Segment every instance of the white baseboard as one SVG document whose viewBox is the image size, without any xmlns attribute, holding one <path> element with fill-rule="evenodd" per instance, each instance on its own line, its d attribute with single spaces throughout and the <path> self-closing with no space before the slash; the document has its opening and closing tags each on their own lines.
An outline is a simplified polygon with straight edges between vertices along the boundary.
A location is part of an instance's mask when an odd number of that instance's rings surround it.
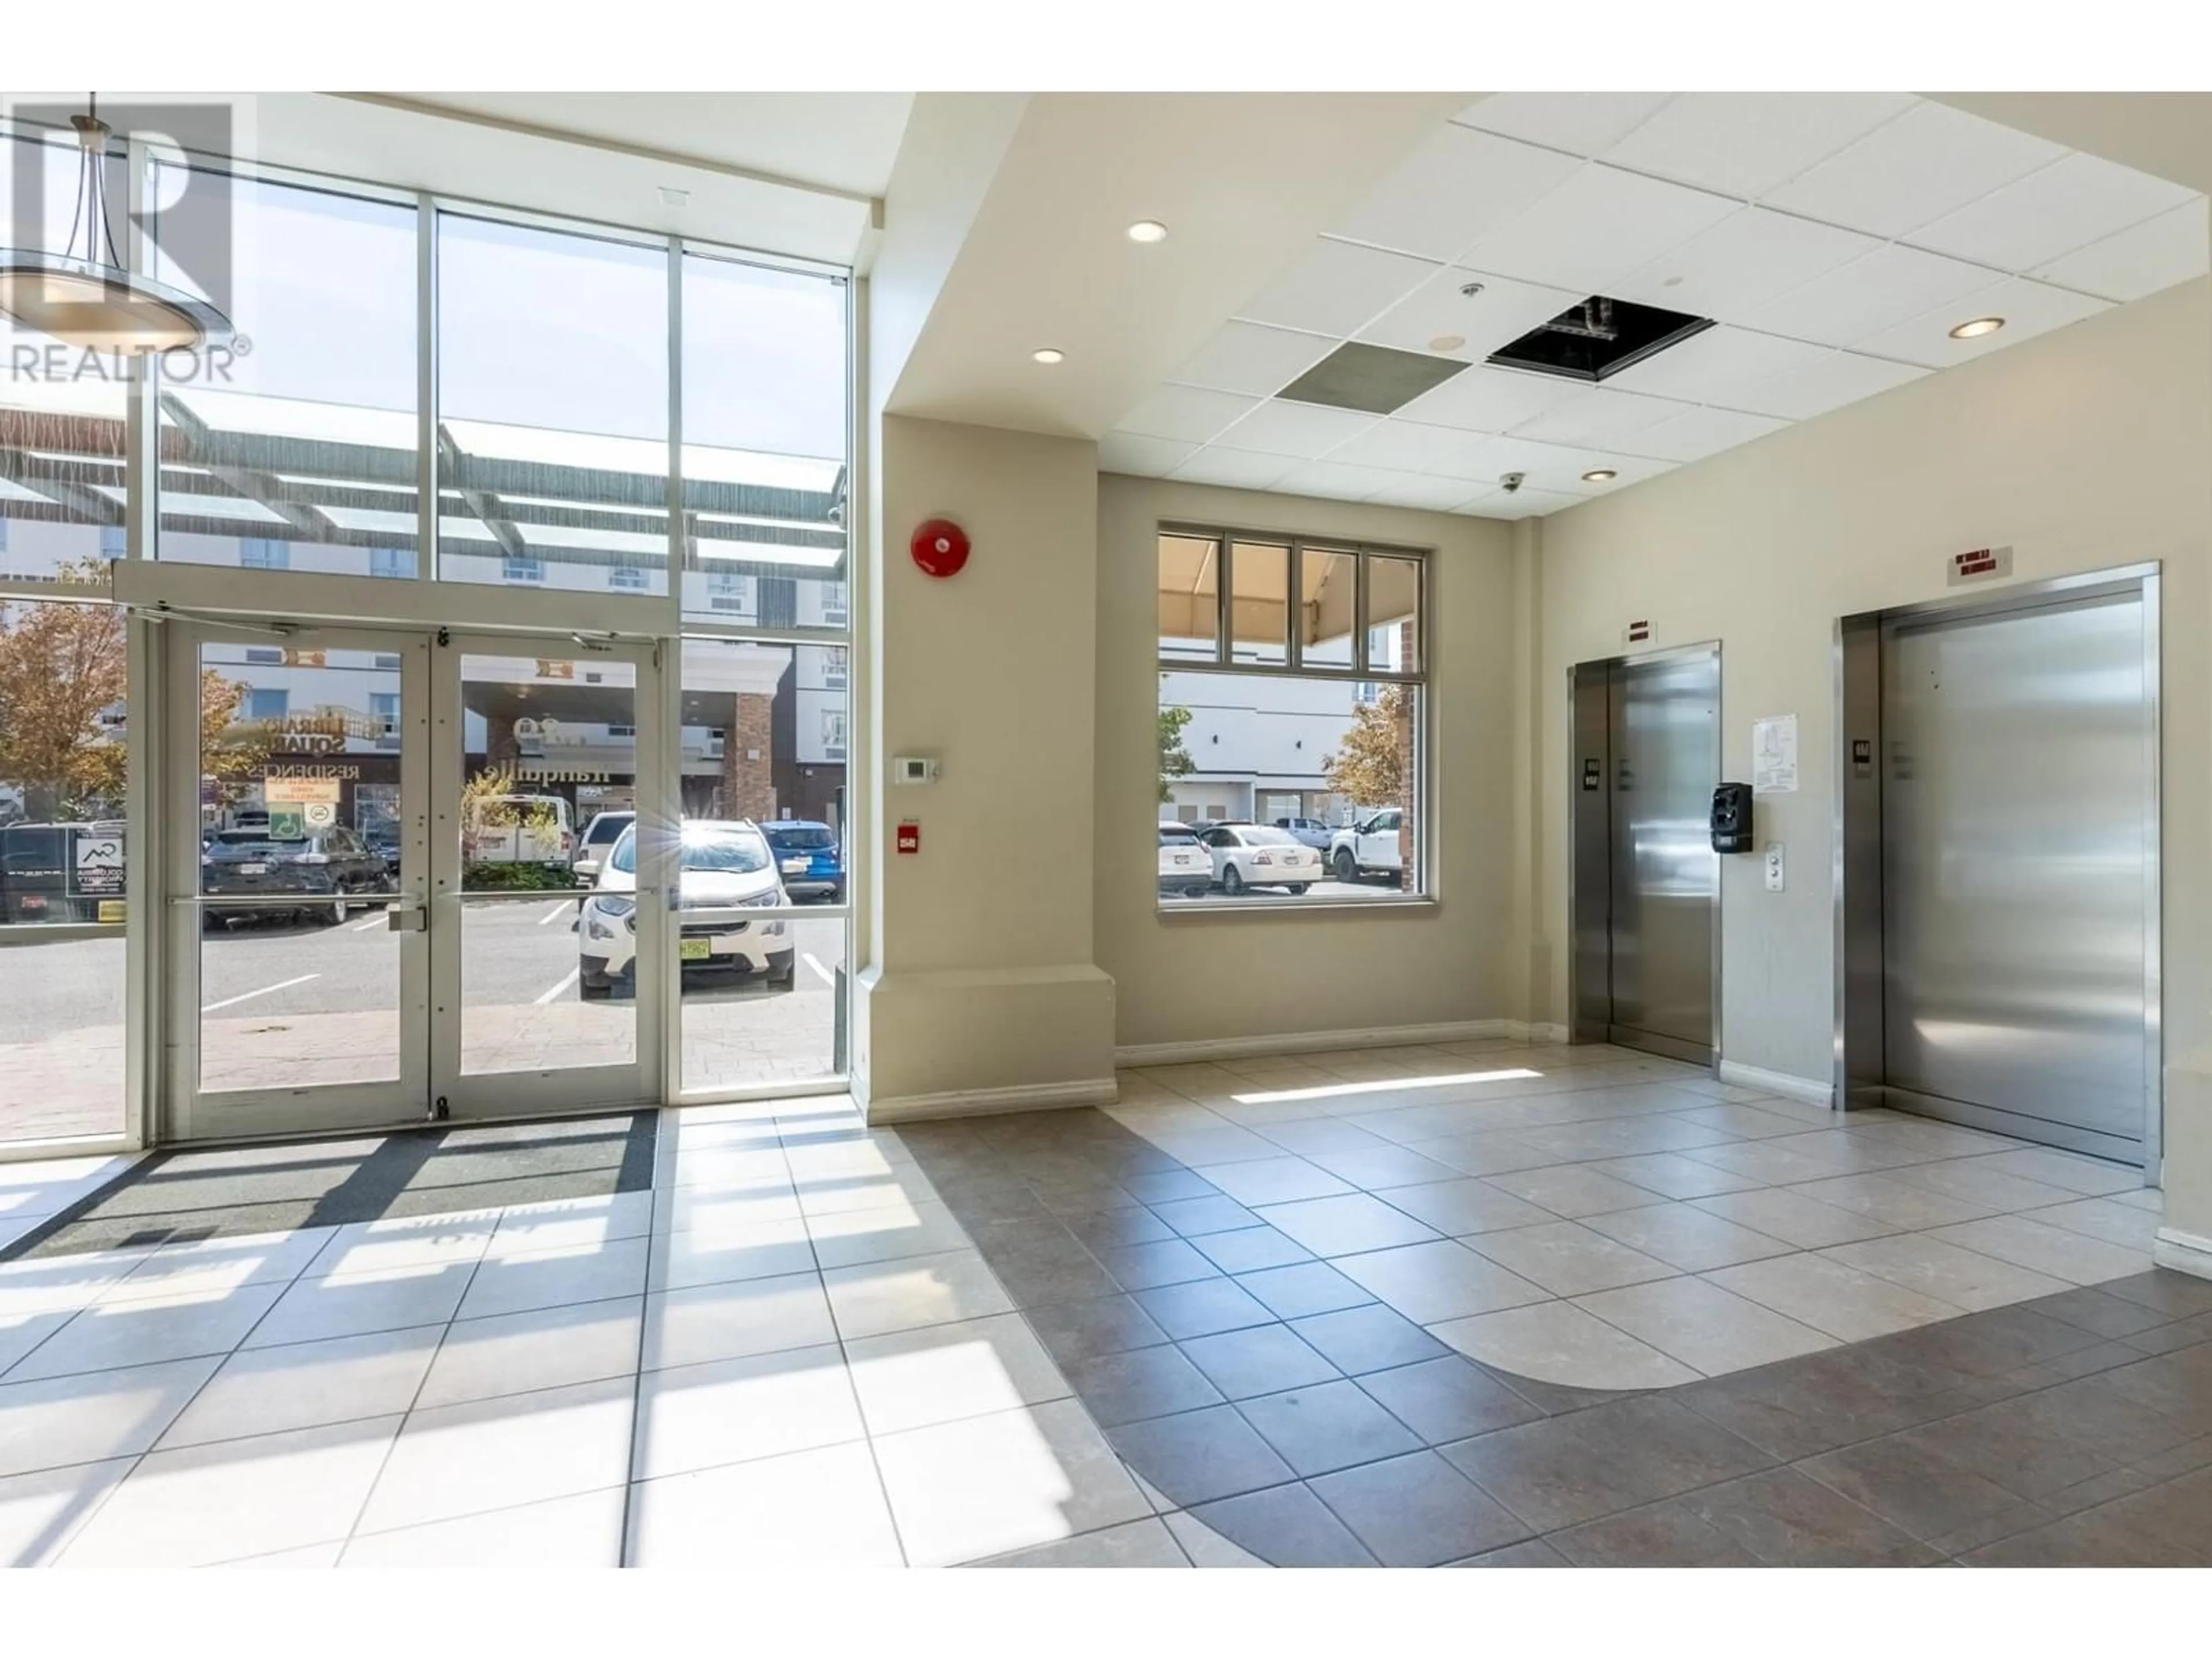
<svg viewBox="0 0 2212 1659">
<path fill-rule="evenodd" d="M 1118 1047 L 1114 1053 L 1117 1067 L 1142 1066 L 1346 1049 L 1428 1044 L 1500 1038 L 1528 1042 L 1530 1028 L 1522 1023 L 1494 1019 L 1414 1025 L 1310 1031 Z"/>
<path fill-rule="evenodd" d="M 2205 1279 L 2212 1279 L 2212 1239 L 2168 1227 L 2161 1227 L 2157 1234 L 2153 1253 L 2154 1261 L 2160 1266 Z"/>
<path fill-rule="evenodd" d="M 1720 1082 L 1814 1105 L 1833 1106 L 1833 1093 L 1831 1083 L 1760 1068 L 1723 1058 L 1717 1067 Z"/>
<path fill-rule="evenodd" d="M 922 1120 L 1001 1114 L 1025 1110 L 1110 1105 L 1119 1098 L 1116 1079 L 1109 1077 L 1054 1084 L 1014 1085 L 877 1099 L 866 1103 L 866 1120 L 872 1126 Z"/>
<path fill-rule="evenodd" d="M 1513 1040 L 1540 1044 L 1549 1043 L 1564 1044 L 1570 1041 L 1569 1027 L 1563 1024 L 1509 1021 L 1502 1022 L 1506 1029 L 1504 1034 Z"/>
</svg>

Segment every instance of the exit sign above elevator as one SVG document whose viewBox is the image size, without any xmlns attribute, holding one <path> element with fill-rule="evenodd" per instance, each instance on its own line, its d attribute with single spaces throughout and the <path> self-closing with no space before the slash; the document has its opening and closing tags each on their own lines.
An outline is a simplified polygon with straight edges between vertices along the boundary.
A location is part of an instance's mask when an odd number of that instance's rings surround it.
<svg viewBox="0 0 2212 1659">
<path fill-rule="evenodd" d="M 1948 585 L 1957 586 L 1966 582 L 2009 576 L 2012 567 L 2012 547 L 2005 546 L 1969 551 L 1953 555 L 1948 562 Z"/>
</svg>

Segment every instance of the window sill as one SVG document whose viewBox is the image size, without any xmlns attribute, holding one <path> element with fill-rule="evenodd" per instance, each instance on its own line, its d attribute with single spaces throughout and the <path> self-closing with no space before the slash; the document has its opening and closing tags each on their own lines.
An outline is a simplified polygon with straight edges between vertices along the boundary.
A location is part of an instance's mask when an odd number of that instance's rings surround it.
<svg viewBox="0 0 2212 1659">
<path fill-rule="evenodd" d="M 1435 912 L 1441 907 L 1434 896 L 1409 896 L 1397 898 L 1366 900 L 1279 901 L 1226 900 L 1188 901 L 1170 907 L 1155 905 L 1155 915 L 1164 921 L 1173 923 L 1183 918 L 1208 919 L 1250 916 L 1272 918 L 1388 915 Z"/>
</svg>

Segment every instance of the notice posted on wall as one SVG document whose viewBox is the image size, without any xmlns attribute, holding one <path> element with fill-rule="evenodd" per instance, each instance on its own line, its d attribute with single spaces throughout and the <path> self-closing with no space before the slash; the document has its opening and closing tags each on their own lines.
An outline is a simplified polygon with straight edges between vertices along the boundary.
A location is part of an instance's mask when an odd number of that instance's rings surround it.
<svg viewBox="0 0 2212 1659">
<path fill-rule="evenodd" d="M 1757 719 L 1753 724 L 1753 794 L 1794 793 L 1798 789 L 1798 743 L 1797 718 L 1794 714 Z"/>
</svg>

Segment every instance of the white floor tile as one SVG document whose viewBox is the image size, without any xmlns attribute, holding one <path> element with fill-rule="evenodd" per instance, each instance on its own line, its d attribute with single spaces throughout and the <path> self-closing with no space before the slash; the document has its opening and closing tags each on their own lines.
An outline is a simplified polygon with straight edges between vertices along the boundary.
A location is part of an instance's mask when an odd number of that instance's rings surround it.
<svg viewBox="0 0 2212 1659">
<path fill-rule="evenodd" d="M 794 1212 L 782 1219 L 732 1221 L 720 1217 L 678 1231 L 653 1236 L 647 1286 L 657 1291 L 813 1272 L 817 1258 L 809 1237 L 808 1224 Z M 872 1210 L 839 1219 L 858 1220 L 893 1212 Z"/>
<path fill-rule="evenodd" d="M 713 1184 L 654 1189 L 653 1231 L 656 1236 L 679 1233 L 706 1225 L 727 1230 L 781 1223 L 800 1223 L 802 1217 L 796 1190 L 784 1181 L 752 1183 Z"/>
<path fill-rule="evenodd" d="M 1386 1202 L 1447 1236 L 1460 1237 L 1540 1224 L 1556 1219 L 1551 1213 L 1483 1180 L 1471 1178 L 1392 1188 L 1384 1195 Z"/>
<path fill-rule="evenodd" d="M 670 1176 L 665 1185 L 677 1188 L 700 1186 L 738 1187 L 752 1184 L 789 1186 L 792 1177 L 780 1144 L 774 1146 L 726 1146 L 678 1152 L 671 1161 Z"/>
<path fill-rule="evenodd" d="M 1787 1189 L 1762 1188 L 1688 1200 L 1692 1206 L 1802 1249 L 1816 1249 L 1886 1235 L 1899 1230 L 1888 1224 Z"/>
<path fill-rule="evenodd" d="M 1587 1218 L 1582 1224 L 1681 1271 L 1692 1273 L 1790 1252 L 1792 1245 L 1682 1202 L 1668 1202 Z"/>
<path fill-rule="evenodd" d="M 1248 1206 L 1332 1196 L 1353 1191 L 1348 1183 L 1303 1158 L 1278 1156 L 1224 1164 L 1207 1178 L 1223 1191 Z"/>
<path fill-rule="evenodd" d="M 1664 1388 L 1696 1380 L 1699 1373 L 1568 1302 L 1553 1301 L 1437 1324 L 1430 1328 L 1432 1334 L 1474 1359 L 1516 1375 L 1567 1386 L 1608 1389 Z"/>
<path fill-rule="evenodd" d="M 650 1372 L 640 1378 L 638 1429 L 630 1474 L 644 1480 L 863 1439 L 865 1430 L 841 1348 L 824 1346 Z"/>
<path fill-rule="evenodd" d="M 143 1452 L 158 1439 L 222 1362 L 211 1357 L 142 1367 L 18 1383 L 0 1382 L 0 1477 Z"/>
<path fill-rule="evenodd" d="M 343 1539 L 350 1529 L 398 1428 L 400 1419 L 386 1417 L 149 1454 L 64 1552 L 61 1565 L 189 1566 L 247 1558 Z"/>
<path fill-rule="evenodd" d="M 1965 1310 L 1818 1255 L 1802 1253 L 1718 1269 L 1703 1275 L 1708 1281 L 1846 1341 L 1856 1341 L 1959 1316 Z"/>
<path fill-rule="evenodd" d="M 342 1225 L 332 1231 L 324 1249 L 304 1271 L 307 1277 L 353 1276 L 454 1267 L 465 1270 L 482 1258 L 497 1226 L 500 1211 L 493 1210 L 448 1216 L 389 1218 Z"/>
<path fill-rule="evenodd" d="M 2011 1212 L 2064 1203 L 2076 1196 L 2069 1190 L 1990 1169 L 1986 1158 L 1966 1158 L 1916 1164 L 1893 1170 L 1896 1180 L 1980 1204 L 1986 1212 Z"/>
<path fill-rule="evenodd" d="M 342 1540 L 333 1540 L 216 1564 L 224 1570 L 300 1570 L 321 1571 L 337 1566 L 344 1546 Z"/>
<path fill-rule="evenodd" d="M 461 1319 L 445 1329 L 415 1404 L 428 1408 L 538 1389 L 629 1376 L 638 1368 L 643 1297 L 635 1297 L 533 1310 L 478 1319 Z"/>
<path fill-rule="evenodd" d="M 1830 1259 L 1965 1310 L 1980 1310 L 2069 1290 L 2069 1283 L 1952 1244 L 1925 1233 L 1911 1233 L 1833 1247 L 1819 1254 Z"/>
<path fill-rule="evenodd" d="M 2074 1200 L 2024 1212 L 2023 1219 L 2057 1227 L 2125 1249 L 2150 1251 L 2155 1244 L 2161 1214 L 2101 1197 Z"/>
<path fill-rule="evenodd" d="M 33 1567 L 51 1565 L 134 1466 L 134 1457 L 118 1458 L 0 1478 L 0 1567 Z"/>
<path fill-rule="evenodd" d="M 1936 1230 L 1934 1237 L 2077 1285 L 2094 1284 L 2147 1271 L 2154 1265 L 2149 1253 L 2117 1245 L 2019 1216 L 1998 1216 Z"/>
<path fill-rule="evenodd" d="M 288 1285 L 304 1273 L 330 1243 L 335 1229 L 318 1228 L 264 1235 L 227 1237 L 167 1244 L 158 1249 L 133 1273 L 106 1291 L 100 1299 L 106 1304 L 155 1297 L 216 1295 L 250 1286 Z"/>
<path fill-rule="evenodd" d="M 1791 1187 L 1788 1189 L 1832 1206 L 1869 1217 L 1898 1231 L 1917 1231 L 1973 1219 L 1993 1212 L 1993 1206 L 1915 1184 L 1886 1174 L 1855 1174 Z"/>
<path fill-rule="evenodd" d="M 939 1200 L 933 1185 L 915 1167 L 902 1165 L 880 1176 L 830 1180 L 795 1183 L 801 1212 L 810 1217 L 901 1206 Z"/>
<path fill-rule="evenodd" d="M 647 1297 L 641 1366 L 650 1370 L 822 1346 L 837 1341 L 837 1330 L 819 1277 L 812 1273 L 702 1285 Z"/>
<path fill-rule="evenodd" d="M 303 1278 L 292 1285 L 254 1328 L 245 1346 L 260 1347 L 446 1322 L 459 1307 L 476 1266 L 474 1259 L 446 1264 L 387 1267 L 367 1273 Z"/>
<path fill-rule="evenodd" d="M 641 1236 L 535 1254 L 507 1255 L 498 1254 L 496 1242 L 477 1267 L 456 1316 L 465 1320 L 639 1294 L 644 1291 L 651 1240 Z"/>
<path fill-rule="evenodd" d="M 1658 1202 L 1656 1194 L 1645 1188 L 1607 1176 L 1588 1165 L 1565 1164 L 1545 1168 L 1508 1172 L 1486 1178 L 1493 1184 L 1556 1215 L 1571 1219 Z"/>
<path fill-rule="evenodd" d="M 1571 1297 L 1674 1275 L 1679 1269 L 1575 1222 L 1555 1221 L 1539 1225 L 1486 1234 L 1467 1241 L 1474 1249 L 1555 1295 Z"/>
<path fill-rule="evenodd" d="M 227 1291 L 97 1304 L 78 1314 L 11 1369 L 7 1380 L 16 1382 L 230 1352 L 283 1294 L 281 1286 L 270 1285 Z"/>
<path fill-rule="evenodd" d="M 949 1565 L 1040 1545 L 1150 1515 L 1150 1506 L 1083 1408 L 1072 1399 L 885 1437 L 875 1441 L 877 1461 L 908 1561 L 915 1565 Z"/>
<path fill-rule="evenodd" d="M 1592 1166 L 1600 1172 L 1673 1200 L 1684 1200 L 1755 1188 L 1764 1184 L 1755 1179 L 1703 1164 L 1676 1152 L 1662 1153 L 1602 1161 Z"/>
<path fill-rule="evenodd" d="M 629 1564 L 746 1573 L 776 1567 L 838 1570 L 900 1566 L 903 1559 L 872 1455 L 866 1442 L 856 1442 L 638 1482 L 632 1489 Z"/>
<path fill-rule="evenodd" d="M 972 1249 L 973 1240 L 951 1209 L 942 1202 L 927 1202 L 813 1217 L 805 1224 L 817 1261 L 824 1269 Z"/>
<path fill-rule="evenodd" d="M 0 1378 L 5 1378 L 11 1367 L 76 1316 L 73 1310 L 64 1310 L 32 1314 L 0 1314 Z"/>
<path fill-rule="evenodd" d="M 620 1378 L 415 1412 L 407 1420 L 362 1513 L 357 1531 L 381 1531 L 622 1486 L 629 1454 L 635 1382 Z"/>
<path fill-rule="evenodd" d="M 1834 1338 L 1698 1278 L 1678 1278 L 1602 1291 L 1576 1298 L 1575 1305 L 1709 1376 L 1760 1365 L 1837 1346 Z"/>
<path fill-rule="evenodd" d="M 588 1198 L 562 1200 L 508 1206 L 501 1214 L 489 1249 L 492 1255 L 521 1255 L 591 1247 L 616 1240 L 647 1235 L 652 1231 L 653 1200 L 650 1189 L 633 1189 Z"/>
<path fill-rule="evenodd" d="M 231 1355 L 159 1442 L 162 1449 L 402 1413 L 410 1408 L 435 1354 L 443 1327 L 429 1326 L 264 1349 L 248 1349 Z"/>
<path fill-rule="evenodd" d="M 2143 1185 L 2142 1171 L 2045 1148 L 2023 1148 L 1974 1157 L 1973 1165 L 2060 1188 L 2083 1196 L 2100 1196 L 2140 1188 Z"/>
<path fill-rule="evenodd" d="M 617 1487 L 392 1531 L 356 1535 L 345 1546 L 338 1565 L 349 1568 L 524 1569 L 533 1571 L 619 1566 L 626 1492 Z"/>
<path fill-rule="evenodd" d="M 869 1431 L 879 1436 L 1066 1397 L 1073 1392 L 1057 1367 L 1018 1314 L 1007 1314 L 979 1320 L 940 1325 L 853 1341 L 845 1346 L 852 1378 Z"/>
<path fill-rule="evenodd" d="M 1436 1231 L 1389 1205 L 1383 1199 L 1369 1194 L 1357 1193 L 1266 1206 L 1260 1213 L 1262 1218 L 1304 1248 L 1324 1258 L 1432 1241 L 1439 1237 Z"/>
<path fill-rule="evenodd" d="M 1156 1518 L 1132 1522 L 972 1564 L 981 1568 L 1054 1568 L 1188 1569 L 1192 1565 L 1164 1521 Z"/>
<path fill-rule="evenodd" d="M 75 1311 L 88 1305 L 143 1265 L 153 1251 L 134 1249 L 103 1251 L 65 1255 L 22 1257 L 0 1263 L 0 1317 Z"/>
<path fill-rule="evenodd" d="M 840 1334 L 846 1340 L 1011 1311 L 1014 1305 L 978 1253 L 963 1251 L 825 1271 L 823 1275 Z"/>
<path fill-rule="evenodd" d="M 1436 1241 L 1337 1258 L 1332 1264 L 1337 1270 L 1413 1322 L 1430 1323 L 1545 1300 L 1551 1293 L 1455 1240 Z"/>
</svg>

